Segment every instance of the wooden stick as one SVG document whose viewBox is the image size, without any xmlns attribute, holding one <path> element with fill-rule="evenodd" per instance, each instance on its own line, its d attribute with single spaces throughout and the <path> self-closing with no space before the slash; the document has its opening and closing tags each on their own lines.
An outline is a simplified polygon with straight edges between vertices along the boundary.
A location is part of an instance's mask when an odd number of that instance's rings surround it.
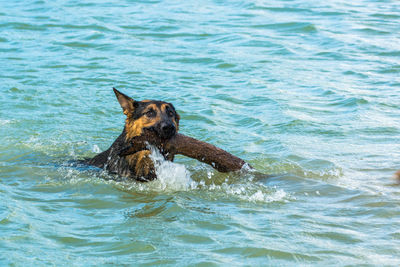
<svg viewBox="0 0 400 267">
<path fill-rule="evenodd" d="M 167 142 L 166 146 L 167 150 L 171 150 L 177 154 L 181 154 L 193 158 L 210 165 L 218 171 L 223 172 L 237 171 L 241 169 L 245 163 L 243 160 L 213 145 L 178 133 Z"/>
<path fill-rule="evenodd" d="M 210 165 L 217 170 L 221 172 L 228 172 L 241 170 L 243 166 L 246 162 L 239 158 L 213 145 L 178 133 L 169 140 L 161 141 L 154 135 L 147 133 L 147 134 L 140 136 L 134 138 L 129 147 L 125 148 L 121 151 L 120 156 L 124 156 L 135 153 L 142 150 L 146 150 L 148 144 L 154 145 L 159 148 L 164 156 L 170 157 L 176 154 L 181 154 L 193 158 Z"/>
</svg>

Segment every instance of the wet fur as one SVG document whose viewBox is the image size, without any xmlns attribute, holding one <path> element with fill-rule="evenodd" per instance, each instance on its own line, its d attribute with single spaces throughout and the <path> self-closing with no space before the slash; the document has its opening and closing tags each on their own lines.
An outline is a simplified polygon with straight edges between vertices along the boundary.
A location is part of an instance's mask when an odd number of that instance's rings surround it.
<svg viewBox="0 0 400 267">
<path fill-rule="evenodd" d="M 126 117 L 125 124 L 123 131 L 110 147 L 110 148 L 87 161 L 88 164 L 101 168 L 103 168 L 112 173 L 131 178 L 140 181 L 149 181 L 155 179 L 156 175 L 153 161 L 150 157 L 150 150 L 142 147 L 132 154 L 124 155 L 122 152 L 135 146 L 135 138 L 147 135 L 152 137 L 154 143 L 162 143 L 171 138 L 176 134 L 179 128 L 179 116 L 172 104 L 166 102 L 150 100 L 136 101 L 114 89 L 114 91 Z M 173 161 L 174 156 L 170 153 L 164 153 L 164 157 L 168 160 Z"/>
</svg>

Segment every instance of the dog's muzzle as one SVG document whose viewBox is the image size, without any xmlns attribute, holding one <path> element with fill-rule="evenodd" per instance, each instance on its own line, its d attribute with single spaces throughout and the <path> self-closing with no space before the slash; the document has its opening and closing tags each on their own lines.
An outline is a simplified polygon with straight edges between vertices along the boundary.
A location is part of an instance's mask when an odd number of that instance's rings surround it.
<svg viewBox="0 0 400 267">
<path fill-rule="evenodd" d="M 164 139 L 169 139 L 175 135 L 176 133 L 176 128 L 174 124 L 170 123 L 161 123 L 160 128 L 160 136 Z"/>
</svg>

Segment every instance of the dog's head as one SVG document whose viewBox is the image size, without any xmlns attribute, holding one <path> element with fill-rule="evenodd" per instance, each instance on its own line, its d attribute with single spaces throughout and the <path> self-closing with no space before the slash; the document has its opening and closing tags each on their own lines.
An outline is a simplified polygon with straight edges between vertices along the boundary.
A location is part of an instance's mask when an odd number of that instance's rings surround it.
<svg viewBox="0 0 400 267">
<path fill-rule="evenodd" d="M 180 118 L 173 105 L 169 103 L 161 101 L 150 100 L 136 101 L 115 89 L 113 88 L 115 94 L 123 110 L 123 113 L 127 116 L 125 127 L 127 140 L 128 140 L 136 136 L 140 136 L 146 131 L 151 131 L 164 140 L 170 139 L 172 137 L 176 134 L 179 128 L 179 120 Z"/>
</svg>

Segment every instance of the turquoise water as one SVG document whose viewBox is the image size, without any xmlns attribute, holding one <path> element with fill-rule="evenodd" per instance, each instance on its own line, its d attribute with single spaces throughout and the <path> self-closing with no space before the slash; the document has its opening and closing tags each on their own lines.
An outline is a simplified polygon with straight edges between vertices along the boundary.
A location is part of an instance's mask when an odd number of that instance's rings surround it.
<svg viewBox="0 0 400 267">
<path fill-rule="evenodd" d="M 329 265 L 398 266 L 400 262 L 400 188 L 391 176 L 400 166 L 400 1 L 251 1 L 37 1 L 0 1 L 0 265 L 27 266 L 155 265 L 188 266 L 320 266 Z M 107 148 L 122 130 L 124 117 L 112 91 L 113 86 L 137 99 L 156 99 L 173 102 L 181 117 L 180 132 L 218 146 L 246 160 L 262 173 L 273 175 L 221 174 L 195 160 L 179 157 L 174 164 L 165 162 L 158 167 L 159 180 L 145 184 L 114 181 L 105 172 L 73 166 L 73 160 L 91 156 Z"/>
</svg>

